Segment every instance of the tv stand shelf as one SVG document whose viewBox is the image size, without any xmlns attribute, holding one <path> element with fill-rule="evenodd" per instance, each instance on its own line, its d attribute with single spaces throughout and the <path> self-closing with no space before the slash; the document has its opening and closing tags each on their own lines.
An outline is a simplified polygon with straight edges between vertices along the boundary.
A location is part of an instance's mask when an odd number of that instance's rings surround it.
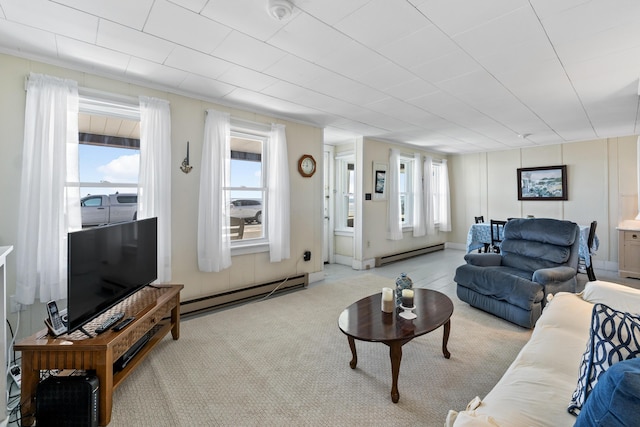
<svg viewBox="0 0 640 427">
<path fill-rule="evenodd" d="M 153 348 L 170 332 L 174 340 L 179 339 L 180 319 L 180 295 L 183 285 L 160 285 L 145 287 L 121 302 L 108 311 L 84 326 L 85 330 L 94 336 L 90 338 L 81 331 L 53 338 L 45 329 L 15 344 L 15 350 L 22 352 L 22 367 L 21 406 L 22 425 L 33 425 L 35 418 L 35 396 L 41 370 L 61 369 L 94 370 L 99 380 L 99 425 L 104 426 L 111 421 L 112 399 L 113 392 L 146 357 Z M 124 312 L 126 316 L 135 316 L 135 320 L 118 333 L 111 330 L 97 336 L 94 331 L 114 312 Z M 149 341 L 121 371 L 114 373 L 114 363 L 130 348 L 149 331 L 153 334 Z"/>
</svg>

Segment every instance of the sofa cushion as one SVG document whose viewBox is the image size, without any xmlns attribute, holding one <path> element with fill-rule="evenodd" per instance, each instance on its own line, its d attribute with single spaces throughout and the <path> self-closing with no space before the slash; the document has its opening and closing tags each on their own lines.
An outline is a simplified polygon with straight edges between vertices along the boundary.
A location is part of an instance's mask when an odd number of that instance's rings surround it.
<svg viewBox="0 0 640 427">
<path fill-rule="evenodd" d="M 529 272 L 514 268 L 501 266 L 493 266 L 483 267 L 472 265 L 462 265 L 457 268 L 454 279 L 460 286 L 468 288 L 483 295 L 490 296 L 498 300 L 510 302 L 508 303 L 524 309 L 529 310 L 533 304 L 541 301 L 544 296 L 542 285 L 531 281 L 531 272 Z"/>
<path fill-rule="evenodd" d="M 594 304 L 601 303 L 619 311 L 627 312 L 636 314 L 640 313 L 640 290 L 623 285 L 604 281 L 594 281 L 586 283 L 584 291 L 580 294 L 584 300 Z"/>
<path fill-rule="evenodd" d="M 561 246 L 533 241 L 511 239 L 503 241 L 501 246 L 501 250 L 505 255 L 510 254 L 519 255 L 528 258 L 534 258 L 550 262 L 549 267 L 553 267 L 559 264 L 563 264 L 568 261 L 571 251 L 571 246 Z"/>
<path fill-rule="evenodd" d="M 617 363 L 611 367 L 601 376 L 593 390 L 587 399 L 576 421 L 575 427 L 604 426 L 637 426 L 640 412 L 640 358 L 634 358 Z"/>
<path fill-rule="evenodd" d="M 561 246 L 571 246 L 577 237 L 575 231 L 576 224 L 570 221 L 541 218 L 533 221 L 528 219 L 513 219 L 507 222 L 504 229 L 504 240 L 511 239 L 534 241 Z"/>
<path fill-rule="evenodd" d="M 592 312 L 590 337 L 580 364 L 578 383 L 576 389 L 572 395 L 568 410 L 572 414 L 577 415 L 602 374 L 612 365 L 623 360 L 634 358 L 640 356 L 640 317 L 615 310 L 603 304 L 594 304 Z"/>
</svg>

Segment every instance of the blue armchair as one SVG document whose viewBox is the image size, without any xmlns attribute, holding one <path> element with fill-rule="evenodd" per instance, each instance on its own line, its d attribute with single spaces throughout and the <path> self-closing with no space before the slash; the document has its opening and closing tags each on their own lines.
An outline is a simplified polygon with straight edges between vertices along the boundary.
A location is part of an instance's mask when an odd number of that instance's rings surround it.
<svg viewBox="0 0 640 427">
<path fill-rule="evenodd" d="M 546 296 L 560 291 L 575 292 L 577 281 L 576 277 L 578 268 L 580 231 L 578 225 L 569 221 L 541 218 L 513 219 L 507 222 L 504 229 L 504 238 L 500 248 L 500 253 L 470 253 L 465 255 L 466 264 L 457 267 L 454 280 L 457 284 L 457 295 L 462 301 L 524 327 L 532 328 L 539 317 L 546 302 Z"/>
</svg>

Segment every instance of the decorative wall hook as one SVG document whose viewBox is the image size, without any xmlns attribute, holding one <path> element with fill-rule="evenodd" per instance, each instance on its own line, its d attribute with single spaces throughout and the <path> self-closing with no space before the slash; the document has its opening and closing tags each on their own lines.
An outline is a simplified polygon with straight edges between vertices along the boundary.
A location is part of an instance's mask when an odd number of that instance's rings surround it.
<svg viewBox="0 0 640 427">
<path fill-rule="evenodd" d="M 189 141 L 187 141 L 187 149 L 186 156 L 182 162 L 180 169 L 186 174 L 187 174 L 191 171 L 193 167 L 189 164 Z"/>
</svg>

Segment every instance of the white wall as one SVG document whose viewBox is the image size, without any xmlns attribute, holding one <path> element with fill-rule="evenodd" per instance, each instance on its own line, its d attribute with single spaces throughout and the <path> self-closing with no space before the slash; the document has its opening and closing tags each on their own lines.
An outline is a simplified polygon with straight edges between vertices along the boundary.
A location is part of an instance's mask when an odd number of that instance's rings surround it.
<svg viewBox="0 0 640 427">
<path fill-rule="evenodd" d="M 453 229 L 448 241 L 463 246 L 466 241 L 467 232 L 476 215 L 484 215 L 485 220 L 527 216 L 546 217 L 570 220 L 582 225 L 588 225 L 593 219 L 598 222 L 597 234 L 600 241 L 600 247 L 594 261 L 595 267 L 617 271 L 617 235 L 616 226 L 625 219 L 633 219 L 637 213 L 637 193 L 636 136 L 623 137 L 476 154 L 450 156 L 450 169 L 452 193 Z M 552 165 L 567 165 L 568 201 L 517 201 L 517 169 L 521 167 L 554 166 Z"/>
<path fill-rule="evenodd" d="M 80 86 L 130 96 L 147 95 L 169 100 L 171 105 L 172 125 L 172 169 L 166 172 L 172 175 L 172 282 L 186 285 L 180 298 L 187 300 L 240 288 L 297 274 L 320 272 L 323 268 L 322 258 L 323 174 L 318 172 L 311 178 L 302 178 L 297 171 L 297 161 L 302 154 L 311 154 L 318 162 L 318 170 L 322 172 L 323 146 L 323 130 L 316 127 L 269 117 L 175 94 L 151 89 L 125 82 L 6 55 L 0 55 L 0 146 L 2 150 L 0 157 L 0 246 L 16 244 L 19 193 L 29 190 L 20 187 L 25 101 L 25 78 L 31 71 L 76 80 Z M 198 270 L 196 253 L 198 197 L 200 162 L 204 128 L 204 113 L 209 107 L 230 112 L 232 116 L 263 123 L 281 122 L 286 125 L 291 183 L 291 260 L 270 264 L 267 252 L 233 257 L 233 267 L 219 273 L 203 273 Z M 21 316 L 20 336 L 26 336 L 42 328 L 46 312 L 43 304 L 35 304 Z M 15 251 L 7 260 L 8 295 L 15 293 Z M 190 160 L 194 168 L 190 174 L 181 173 L 179 166 L 185 154 L 186 141 L 190 141 Z M 301 260 L 304 250 L 312 251 L 311 261 L 305 262 Z M 10 321 L 15 325 L 15 315 L 10 315 Z"/>
</svg>

